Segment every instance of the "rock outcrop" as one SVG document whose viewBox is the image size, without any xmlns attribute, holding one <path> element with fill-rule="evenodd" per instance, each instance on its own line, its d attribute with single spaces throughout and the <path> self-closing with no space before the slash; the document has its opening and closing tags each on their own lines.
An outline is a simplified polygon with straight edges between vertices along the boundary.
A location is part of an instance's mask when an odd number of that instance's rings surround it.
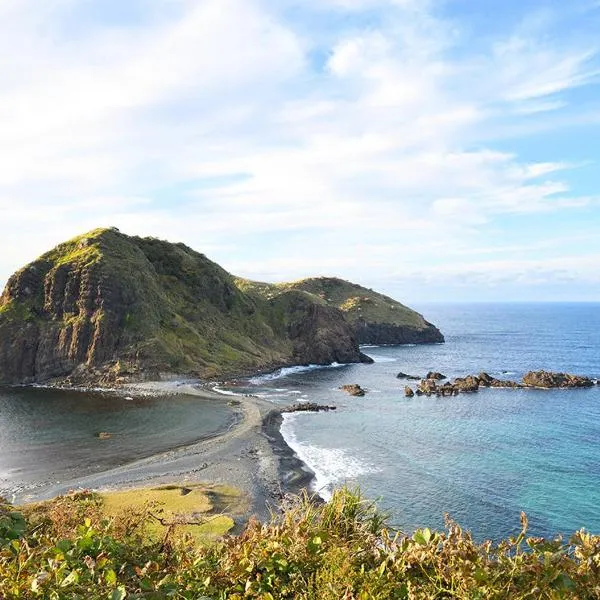
<svg viewBox="0 0 600 600">
<path fill-rule="evenodd" d="M 282 413 L 309 412 L 326 412 L 333 411 L 337 409 L 337 407 L 332 405 L 323 405 L 316 403 L 310 402 L 305 403 L 298 403 L 284 408 L 279 411 Z"/>
<path fill-rule="evenodd" d="M 299 290 L 310 294 L 324 304 L 338 308 L 342 311 L 351 325 L 360 344 L 394 345 L 409 344 L 442 343 L 444 338 L 440 331 L 420 314 L 393 299 L 356 284 L 336 278 L 321 277 L 306 279 L 291 283 L 271 284 L 238 279 L 237 283 L 240 288 L 263 297 L 272 298 L 287 290 Z"/>
<path fill-rule="evenodd" d="M 428 379 L 439 380 L 437 381 L 447 379 L 447 376 L 444 375 L 438 372 L 433 371 L 429 371 L 431 372 L 428 372 L 425 378 Z"/>
<path fill-rule="evenodd" d="M 479 391 L 480 387 L 493 388 L 582 388 L 595 386 L 595 381 L 587 377 L 565 373 L 557 373 L 542 371 L 536 371 L 525 374 L 522 383 L 509 380 L 503 380 L 497 379 L 484 372 L 476 376 L 472 375 L 455 378 L 454 382 L 449 381 L 441 385 L 437 382 L 444 377 L 436 377 L 439 373 L 429 372 L 427 378 L 421 380 L 414 392 L 418 395 L 435 395 L 441 397 L 457 395 L 461 393 L 473 393 Z M 413 392 L 412 388 L 405 386 L 405 395 L 410 396 L 409 391 Z"/>
<path fill-rule="evenodd" d="M 470 393 L 475 392 L 479 390 L 480 383 L 479 378 L 475 376 L 470 375 L 463 378 L 456 378 L 453 384 L 456 389 L 461 392 L 465 392 Z"/>
<path fill-rule="evenodd" d="M 416 381 L 421 379 L 421 377 L 407 374 L 403 372 L 399 372 L 396 377 L 399 379 L 414 380 Z"/>
<path fill-rule="evenodd" d="M 360 352 L 355 331 L 338 308 L 323 303 L 310 294 L 299 290 L 290 290 L 270 299 L 243 292 L 236 284 L 233 276 L 201 254 L 182 244 L 174 244 L 151 238 L 129 237 L 112 228 L 96 230 L 60 245 L 13 275 L 8 282 L 0 299 L 0 383 L 29 383 L 55 381 L 77 384 L 110 384 L 135 380 L 160 378 L 172 374 L 211 378 L 222 375 L 247 373 L 298 364 L 319 364 L 359 362 L 366 359 Z"/>
<path fill-rule="evenodd" d="M 523 377 L 524 384 L 530 387 L 545 388 L 580 388 L 591 387 L 594 385 L 594 381 L 587 377 L 565 373 L 557 373 L 540 370 L 529 372 Z"/>
<path fill-rule="evenodd" d="M 351 396 L 358 397 L 365 396 L 366 392 L 360 385 L 356 384 L 347 384 L 340 386 L 340 390 L 344 391 Z"/>
</svg>

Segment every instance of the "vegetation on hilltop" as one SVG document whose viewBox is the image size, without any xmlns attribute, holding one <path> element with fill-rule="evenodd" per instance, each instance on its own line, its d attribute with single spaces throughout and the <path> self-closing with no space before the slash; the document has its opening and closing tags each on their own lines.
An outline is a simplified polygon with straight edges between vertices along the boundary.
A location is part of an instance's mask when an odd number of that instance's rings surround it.
<svg viewBox="0 0 600 600">
<path fill-rule="evenodd" d="M 307 293 L 323 304 L 337 308 L 343 312 L 347 320 L 353 325 L 360 343 L 427 343 L 444 341 L 442 334 L 419 313 L 389 297 L 359 285 L 338 278 L 326 277 L 318 277 L 283 283 L 273 284 L 238 278 L 235 282 L 241 290 L 260 298 L 275 298 L 279 295 L 293 290 Z"/>
<path fill-rule="evenodd" d="M 53 500 L 41 511 L 30 511 L 26 516 L 7 505 L 0 507 L 0 596 L 6 600 L 43 598 L 53 599 L 217 599 L 382 600 L 394 599 L 421 600 L 452 598 L 461 600 L 594 599 L 600 597 L 600 538 L 580 530 L 567 543 L 561 539 L 547 540 L 527 536 L 527 520 L 523 514 L 520 534 L 498 544 L 474 542 L 470 535 L 450 520 L 442 533 L 423 529 L 410 536 L 391 531 L 382 515 L 358 494 L 344 489 L 336 491 L 331 503 L 314 505 L 306 495 L 290 502 L 283 512 L 264 525 L 252 519 L 242 534 L 206 544 L 170 528 L 160 540 L 146 534 L 152 508 L 130 512 L 121 519 L 106 518 L 98 495 L 81 493 Z"/>
<path fill-rule="evenodd" d="M 127 236 L 113 228 L 95 230 L 59 245 L 11 277 L 0 300 L 0 383 L 25 383 L 61 378 L 77 383 L 112 383 L 130 379 L 159 378 L 161 373 L 175 373 L 207 378 L 275 368 L 292 364 L 339 362 L 359 362 L 360 354 L 353 332 L 339 311 L 323 305 L 309 294 L 292 294 L 272 300 L 245 293 L 236 286 L 233 277 L 218 265 L 189 247 L 156 239 Z M 322 343 L 312 345 L 307 336 L 316 336 Z"/>
</svg>

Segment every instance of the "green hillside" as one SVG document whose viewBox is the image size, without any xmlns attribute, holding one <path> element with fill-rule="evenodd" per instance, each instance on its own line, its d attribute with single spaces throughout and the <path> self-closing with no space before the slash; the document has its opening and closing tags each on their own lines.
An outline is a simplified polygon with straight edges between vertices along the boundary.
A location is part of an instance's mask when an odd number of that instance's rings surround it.
<svg viewBox="0 0 600 600">
<path fill-rule="evenodd" d="M 318 301 L 328 306 L 332 306 L 341 310 L 347 319 L 354 327 L 360 343 L 420 343 L 443 342 L 443 337 L 439 331 L 420 314 L 397 301 L 389 297 L 359 285 L 338 278 L 320 277 L 304 279 L 293 282 L 274 284 L 237 279 L 236 283 L 241 290 L 251 293 L 256 297 L 273 298 L 284 292 L 292 290 L 302 291 L 310 294 Z"/>
<path fill-rule="evenodd" d="M 299 364 L 360 361 L 360 354 L 352 331 L 338 311 L 323 305 L 310 295 L 291 291 L 272 300 L 245 293 L 236 286 L 232 276 L 205 256 L 182 244 L 175 244 L 156 239 L 127 236 L 113 228 L 95 230 L 61 244 L 12 276 L 0 299 L 0 382 L 19 383 L 65 378 L 75 382 L 116 382 L 132 379 L 160 378 L 166 375 L 185 374 L 206 378 Z"/>
</svg>

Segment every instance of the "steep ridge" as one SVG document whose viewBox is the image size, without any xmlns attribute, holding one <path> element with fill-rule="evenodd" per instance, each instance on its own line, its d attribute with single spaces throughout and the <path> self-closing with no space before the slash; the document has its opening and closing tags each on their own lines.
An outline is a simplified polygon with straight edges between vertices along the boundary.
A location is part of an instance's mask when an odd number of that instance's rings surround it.
<svg viewBox="0 0 600 600">
<path fill-rule="evenodd" d="M 444 342 L 444 338 L 439 329 L 427 321 L 422 315 L 389 297 L 353 283 L 338 278 L 321 277 L 305 279 L 291 283 L 271 284 L 238 279 L 237 284 L 243 290 L 264 298 L 274 298 L 279 294 L 294 290 L 299 290 L 310 294 L 324 305 L 340 309 L 352 327 L 360 344 L 407 344 L 440 343 Z"/>
<path fill-rule="evenodd" d="M 236 284 L 233 277 L 218 265 L 183 244 L 174 244 L 152 238 L 130 237 L 113 228 L 96 230 L 62 244 L 11 276 L 0 299 L 0 383 L 24 383 L 58 381 L 79 384 L 102 384 L 134 380 L 159 378 L 176 374 L 206 378 L 264 370 L 295 364 L 318 364 L 359 362 L 361 358 L 355 333 L 340 311 L 301 290 L 288 290 L 271 299 L 243 292 Z"/>
</svg>

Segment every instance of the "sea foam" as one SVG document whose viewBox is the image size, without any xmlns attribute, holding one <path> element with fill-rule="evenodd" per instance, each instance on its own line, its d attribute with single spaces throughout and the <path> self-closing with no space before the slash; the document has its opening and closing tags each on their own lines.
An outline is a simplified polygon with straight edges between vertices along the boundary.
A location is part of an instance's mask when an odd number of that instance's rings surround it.
<svg viewBox="0 0 600 600">
<path fill-rule="evenodd" d="M 364 474 L 378 472 L 377 468 L 349 454 L 347 450 L 339 448 L 327 448 L 298 441 L 295 431 L 295 422 L 304 415 L 292 413 L 283 415 L 283 422 L 281 426 L 281 433 L 285 441 L 296 454 L 315 474 L 313 488 L 326 502 L 331 499 L 335 487 Z"/>
<path fill-rule="evenodd" d="M 259 385 L 266 382 L 276 380 L 291 375 L 303 373 L 319 369 L 338 368 L 347 366 L 348 365 L 337 363 L 333 363 L 329 365 L 310 365 L 300 366 L 284 367 L 274 372 L 262 375 L 256 376 L 248 380 L 252 385 Z"/>
</svg>

